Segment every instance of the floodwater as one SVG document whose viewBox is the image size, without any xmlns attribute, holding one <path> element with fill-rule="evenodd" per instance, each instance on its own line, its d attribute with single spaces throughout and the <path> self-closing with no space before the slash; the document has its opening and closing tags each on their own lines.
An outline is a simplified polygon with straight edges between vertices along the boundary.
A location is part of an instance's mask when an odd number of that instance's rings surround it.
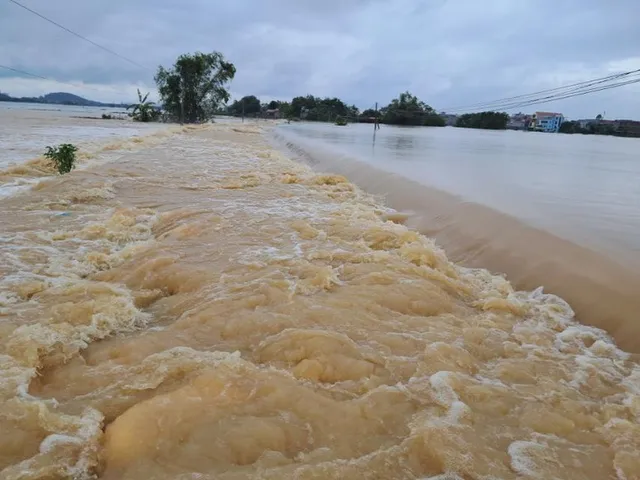
<svg viewBox="0 0 640 480">
<path fill-rule="evenodd" d="M 103 158 L 98 152 L 92 164 L 65 176 L 49 178 L 0 201 L 1 247 L 0 348 L 0 479 L 284 479 L 632 479 L 640 477 L 640 371 L 638 355 L 622 351 L 603 330 L 579 324 L 567 302 L 541 291 L 517 291 L 502 277 L 452 263 L 434 241 L 402 225 L 408 216 L 392 211 L 339 175 L 318 173 L 270 146 L 265 126 L 228 123 L 155 132 L 135 144 L 123 143 L 118 157 Z"/>
<path fill-rule="evenodd" d="M 143 124 L 121 119 L 126 117 L 126 113 L 119 109 L 0 102 L 0 198 L 30 189 L 39 178 L 52 174 L 47 162 L 41 156 L 47 146 L 53 146 L 65 143 L 73 143 L 80 148 L 79 158 L 84 161 L 78 166 L 82 168 L 92 165 L 94 160 L 99 157 L 103 162 L 118 155 L 120 150 L 141 141 L 141 137 L 168 129 L 164 124 Z M 102 113 L 119 116 L 119 120 L 101 120 Z"/>
<path fill-rule="evenodd" d="M 84 150 L 90 150 L 118 139 L 144 135 L 165 128 L 160 124 L 142 124 L 124 120 L 101 120 L 102 114 L 109 114 L 124 118 L 127 112 L 120 109 L 96 107 L 88 107 L 0 102 L 0 169 L 5 169 L 12 164 L 18 164 L 41 155 L 45 151 L 45 146 L 71 142 L 79 146 Z"/>
<path fill-rule="evenodd" d="M 346 127 L 316 124 L 281 125 L 272 136 L 291 153 L 316 169 L 340 173 L 406 215 L 405 224 L 435 240 L 447 253 L 450 259 L 465 266 L 487 268 L 493 272 L 504 274 L 517 289 L 528 290 L 544 287 L 546 292 L 556 294 L 570 303 L 580 322 L 607 330 L 626 349 L 640 353 L 640 179 L 639 139 L 517 132 L 492 132 L 451 128 L 398 128 L 382 126 L 373 140 L 372 125 L 350 125 Z"/>
<path fill-rule="evenodd" d="M 282 126 L 280 133 L 292 139 L 299 145 L 331 152 L 332 156 L 350 157 L 378 168 L 458 196 L 464 201 L 479 203 L 516 217 L 533 226 L 550 231 L 567 239 L 605 253 L 623 263 L 633 262 L 640 269 L 640 139 L 585 135 L 568 135 L 510 131 L 491 131 L 451 128 L 408 128 L 384 126 L 373 136 L 373 125 L 361 124 L 342 128 L 327 124 L 304 123 Z"/>
</svg>

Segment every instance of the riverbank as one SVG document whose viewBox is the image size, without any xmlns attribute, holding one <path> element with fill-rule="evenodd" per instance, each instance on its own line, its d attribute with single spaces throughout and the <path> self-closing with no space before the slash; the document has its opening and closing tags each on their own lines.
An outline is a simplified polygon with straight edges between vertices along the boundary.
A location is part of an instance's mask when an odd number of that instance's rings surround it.
<svg viewBox="0 0 640 480">
<path fill-rule="evenodd" d="M 618 349 L 603 331 L 578 324 L 566 302 L 540 292 L 516 292 L 504 278 L 453 264 L 433 241 L 389 220 L 403 219 L 339 175 L 317 173 L 270 147 L 259 125 L 218 125 L 188 128 L 153 145 L 63 177 L 46 180 L 30 191 L 3 200 L 0 210 L 2 233 L 1 367 L 0 466 L 3 478 L 89 478 L 91 474 L 110 479 L 185 478 L 197 473 L 202 478 L 436 478 L 447 471 L 469 479 L 488 474 L 500 478 L 632 478 L 640 474 L 637 461 L 640 371 L 635 357 Z"/>
</svg>

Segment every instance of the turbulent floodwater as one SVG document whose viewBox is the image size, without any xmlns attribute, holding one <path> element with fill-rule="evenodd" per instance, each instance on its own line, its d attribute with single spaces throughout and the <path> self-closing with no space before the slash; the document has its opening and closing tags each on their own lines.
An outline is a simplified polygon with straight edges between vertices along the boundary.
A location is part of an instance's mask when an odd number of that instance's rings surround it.
<svg viewBox="0 0 640 480">
<path fill-rule="evenodd" d="M 109 479 L 483 479 L 640 479 L 640 371 L 637 356 L 620 351 L 604 331 L 577 323 L 567 302 L 539 291 L 515 291 L 504 278 L 454 264 L 433 241 L 403 226 L 404 219 L 340 176 L 315 172 L 269 147 L 259 126 L 229 124 L 191 128 L 146 138 L 120 156 L 62 177 L 42 180 L 30 191 L 3 199 L 0 205 L 2 297 L 0 301 L 0 479 L 104 478 Z"/>
</svg>

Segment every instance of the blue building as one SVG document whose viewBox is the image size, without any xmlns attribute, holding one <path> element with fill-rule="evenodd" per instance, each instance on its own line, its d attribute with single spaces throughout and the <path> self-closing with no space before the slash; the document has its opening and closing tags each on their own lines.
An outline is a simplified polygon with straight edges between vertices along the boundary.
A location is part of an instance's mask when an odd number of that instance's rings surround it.
<svg viewBox="0 0 640 480">
<path fill-rule="evenodd" d="M 560 113 L 546 112 L 536 112 L 533 117 L 532 124 L 532 128 L 542 131 L 547 132 L 558 132 L 559 129 L 564 120 L 564 116 Z"/>
</svg>

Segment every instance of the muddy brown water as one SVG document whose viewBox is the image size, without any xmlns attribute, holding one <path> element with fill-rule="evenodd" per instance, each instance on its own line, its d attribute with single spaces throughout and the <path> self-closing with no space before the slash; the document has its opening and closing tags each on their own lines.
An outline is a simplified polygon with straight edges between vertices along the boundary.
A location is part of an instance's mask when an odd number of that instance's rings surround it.
<svg viewBox="0 0 640 480">
<path fill-rule="evenodd" d="M 316 172 L 270 147 L 260 126 L 224 124 L 186 129 L 149 140 L 119 157 L 61 177 L 44 179 L 29 191 L 6 198 L 0 203 L 2 296 L 0 300 L 0 478 L 210 479 L 281 478 L 315 479 L 338 478 L 527 479 L 554 478 L 631 479 L 640 477 L 640 370 L 637 356 L 619 349 L 605 331 L 577 322 L 568 303 L 541 291 L 517 291 L 502 276 L 452 263 L 434 241 L 401 224 L 406 220 L 338 174 Z"/>
</svg>

